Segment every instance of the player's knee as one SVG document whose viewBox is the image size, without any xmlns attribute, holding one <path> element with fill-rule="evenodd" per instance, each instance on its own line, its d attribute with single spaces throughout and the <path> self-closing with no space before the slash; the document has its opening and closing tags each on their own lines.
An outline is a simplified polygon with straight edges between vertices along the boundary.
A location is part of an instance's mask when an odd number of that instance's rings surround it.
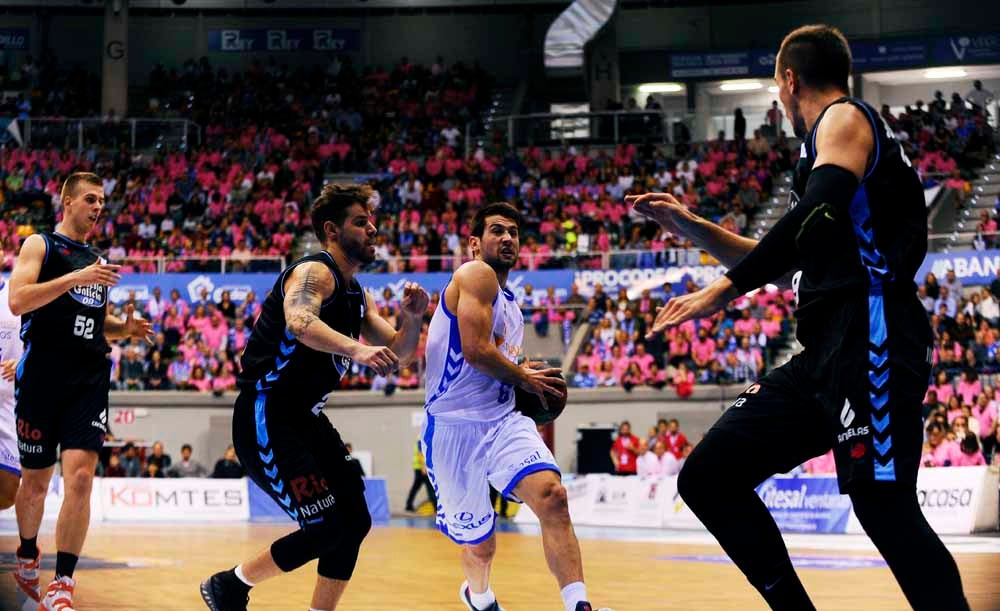
<svg viewBox="0 0 1000 611">
<path fill-rule="evenodd" d="M 84 469 L 78 469 L 68 473 L 64 473 L 63 478 L 63 482 L 66 496 L 80 498 L 90 498 L 94 474 Z"/>
<path fill-rule="evenodd" d="M 368 534 L 372 527 L 372 519 L 367 507 L 367 505 L 363 505 L 356 513 L 351 522 L 351 534 L 358 542 L 362 541 Z"/>
<path fill-rule="evenodd" d="M 495 537 L 491 537 L 482 543 L 472 545 L 468 545 L 463 548 L 467 558 L 480 566 L 488 566 L 492 561 L 496 552 L 496 542 Z"/>
<path fill-rule="evenodd" d="M 539 517 L 544 517 L 549 520 L 553 519 L 568 518 L 569 514 L 568 509 L 568 499 L 565 487 L 559 481 L 547 482 L 541 492 L 540 498 Z"/>
<path fill-rule="evenodd" d="M 16 495 L 29 502 L 43 502 L 48 492 L 48 482 L 29 478 L 24 478 L 21 482 L 18 488 L 16 488 Z"/>
</svg>

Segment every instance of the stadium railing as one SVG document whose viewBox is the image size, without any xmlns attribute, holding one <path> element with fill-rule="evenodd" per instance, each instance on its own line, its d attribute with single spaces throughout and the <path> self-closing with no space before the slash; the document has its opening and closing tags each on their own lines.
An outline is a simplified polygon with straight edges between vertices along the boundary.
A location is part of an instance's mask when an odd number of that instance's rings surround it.
<svg viewBox="0 0 1000 611">
<path fill-rule="evenodd" d="M 64 149 L 68 148 L 80 151 L 95 145 L 118 148 L 121 144 L 126 144 L 130 150 L 137 150 L 186 148 L 192 145 L 200 145 L 202 140 L 202 129 L 197 123 L 184 119 L 131 118 L 123 119 L 108 119 L 101 117 L 84 117 L 80 118 L 32 118 L 20 120 L 22 137 L 26 146 L 38 149 L 51 145 Z"/>
<path fill-rule="evenodd" d="M 483 123 L 487 132 L 497 130 L 505 135 L 507 146 L 518 147 L 533 145 L 544 146 L 567 142 L 577 142 L 581 144 L 611 144 L 643 142 L 647 140 L 660 143 L 675 142 L 684 139 L 691 141 L 693 118 L 690 113 L 636 110 L 577 113 L 538 113 L 492 117 Z M 675 133 L 677 123 L 683 124 L 687 132 L 686 139 Z M 466 129 L 467 139 L 471 140 L 474 133 L 471 123 Z M 466 151 L 474 150 L 472 141 L 467 141 Z"/>
</svg>

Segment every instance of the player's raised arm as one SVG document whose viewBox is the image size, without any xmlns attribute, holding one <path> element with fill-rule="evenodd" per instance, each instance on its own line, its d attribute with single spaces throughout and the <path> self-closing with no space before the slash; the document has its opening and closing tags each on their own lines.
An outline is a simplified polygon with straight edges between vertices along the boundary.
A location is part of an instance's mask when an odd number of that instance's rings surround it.
<svg viewBox="0 0 1000 611">
<path fill-rule="evenodd" d="M 481 261 L 473 261 L 462 266 L 453 277 L 458 296 L 456 312 L 463 354 L 467 363 L 484 374 L 508 384 L 513 384 L 540 395 L 547 393 L 559 396 L 565 395 L 565 382 L 557 376 L 562 371 L 557 368 L 535 370 L 518 366 L 504 356 L 494 342 L 492 330 L 493 320 L 493 304 L 499 290 L 496 274 L 490 266 Z"/>
<path fill-rule="evenodd" d="M 335 330 L 321 320 L 319 315 L 323 302 L 331 297 L 335 289 L 335 278 L 327 267 L 317 262 L 309 262 L 296 266 L 285 281 L 285 295 L 283 306 L 288 331 L 299 341 L 314 350 L 346 356 L 359 363 L 371 367 L 382 376 L 397 368 L 399 360 L 389 347 L 382 346 L 364 346 L 357 341 Z"/>
<path fill-rule="evenodd" d="M 23 244 L 10 279 L 9 307 L 13 315 L 18 316 L 35 310 L 52 302 L 75 286 L 98 284 L 110 287 L 115 285 L 120 280 L 119 265 L 104 264 L 99 261 L 83 268 L 44 282 L 38 282 L 39 275 L 46 256 L 47 246 L 44 238 L 37 234 L 28 237 Z"/>
<path fill-rule="evenodd" d="M 874 144 L 874 134 L 868 122 L 859 109 L 850 104 L 837 104 L 830 107 L 818 128 L 816 138 L 817 157 L 799 204 L 780 219 L 751 252 L 726 274 L 740 295 L 783 276 L 797 263 L 799 250 L 798 237 L 809 223 L 826 218 L 833 219 L 848 214 L 848 209 L 866 169 Z"/>
<path fill-rule="evenodd" d="M 365 293 L 366 303 L 365 316 L 361 328 L 362 337 L 371 344 L 388 346 L 398 357 L 400 362 L 405 365 L 411 363 L 415 358 L 423 322 L 423 317 L 427 310 L 430 296 L 416 283 L 407 282 L 404 287 L 404 293 L 401 308 L 401 328 L 397 331 L 379 315 L 374 302 L 369 294 Z"/>
</svg>

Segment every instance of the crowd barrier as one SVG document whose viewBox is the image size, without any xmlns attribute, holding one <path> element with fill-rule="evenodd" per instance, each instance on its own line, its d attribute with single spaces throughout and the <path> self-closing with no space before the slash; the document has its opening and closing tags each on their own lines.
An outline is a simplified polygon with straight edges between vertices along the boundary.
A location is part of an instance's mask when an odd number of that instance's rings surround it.
<svg viewBox="0 0 1000 611">
<path fill-rule="evenodd" d="M 565 477 L 564 483 L 574 524 L 600 526 L 624 526 L 679 529 L 701 529 L 705 528 L 677 494 L 677 476 L 656 479 L 598 474 Z M 954 467 L 920 470 L 918 477 L 918 498 L 925 516 L 938 534 L 967 534 L 998 529 L 998 489 L 1000 473 L 995 467 Z M 835 476 L 773 476 L 758 487 L 757 492 L 783 532 L 838 534 L 863 532 L 852 510 L 850 498 L 840 494 Z M 526 505 L 517 512 L 515 522 L 537 525 L 537 518 Z"/>
<path fill-rule="evenodd" d="M 249 479 L 211 479 L 189 478 L 167 479 L 123 478 L 95 478 L 91 496 L 91 522 L 272 522 L 293 521 L 277 505 Z M 374 523 L 384 523 L 390 519 L 385 478 L 365 478 L 366 489 L 365 494 Z M 44 521 L 56 521 L 64 496 L 62 477 L 53 476 L 45 503 Z M 14 508 L 0 512 L 0 520 L 15 520 Z"/>
</svg>

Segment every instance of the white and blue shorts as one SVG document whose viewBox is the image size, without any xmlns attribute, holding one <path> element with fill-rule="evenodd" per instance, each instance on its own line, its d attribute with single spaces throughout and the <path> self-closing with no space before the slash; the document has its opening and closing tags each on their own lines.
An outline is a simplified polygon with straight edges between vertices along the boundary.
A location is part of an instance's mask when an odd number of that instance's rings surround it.
<svg viewBox="0 0 1000 611">
<path fill-rule="evenodd" d="M 512 501 L 521 503 L 512 491 L 523 478 L 532 473 L 548 470 L 560 473 L 554 457 L 539 435 L 534 421 L 519 412 L 514 411 L 497 420 L 483 422 L 445 421 L 428 413 L 421 440 L 429 478 L 437 496 L 436 522 L 438 529 L 458 544 L 479 544 L 493 535 L 496 515 L 490 499 L 490 485 Z"/>
<path fill-rule="evenodd" d="M 7 471 L 19 476 L 21 475 L 16 424 L 16 420 L 13 407 L 13 398 L 8 399 L 0 399 L 0 471 Z"/>
</svg>

